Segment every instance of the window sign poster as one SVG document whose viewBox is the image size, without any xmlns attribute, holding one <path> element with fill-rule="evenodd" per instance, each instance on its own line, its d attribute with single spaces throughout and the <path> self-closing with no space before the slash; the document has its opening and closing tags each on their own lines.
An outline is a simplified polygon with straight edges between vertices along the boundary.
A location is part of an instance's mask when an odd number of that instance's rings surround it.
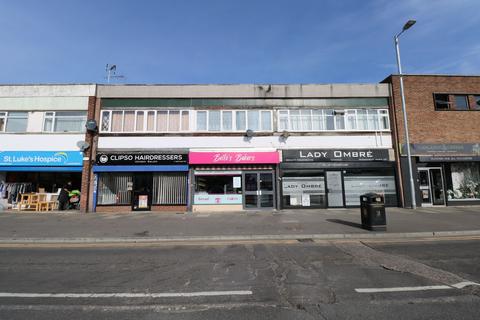
<svg viewBox="0 0 480 320">
<path fill-rule="evenodd" d="M 308 194 L 302 194 L 302 206 L 310 206 L 310 195 Z"/>
<path fill-rule="evenodd" d="M 237 176 L 239 177 L 233 177 L 233 188 L 241 188 L 241 177 Z"/>
<path fill-rule="evenodd" d="M 300 197 L 299 195 L 291 195 L 290 198 L 290 204 L 291 206 L 295 206 L 299 205 L 299 201 L 298 201 Z"/>
<path fill-rule="evenodd" d="M 139 195 L 138 208 L 148 208 L 148 195 Z"/>
<path fill-rule="evenodd" d="M 198 205 L 202 205 L 223 204 L 242 204 L 242 195 L 240 194 L 195 194 L 194 197 L 194 204 Z"/>
<path fill-rule="evenodd" d="M 393 176 L 344 176 L 345 193 L 346 203 L 348 205 L 360 205 L 360 195 L 371 192 L 382 194 L 386 197 L 396 197 L 396 191 L 395 180 Z"/>
<path fill-rule="evenodd" d="M 324 194 L 325 190 L 324 177 L 285 177 L 282 179 L 283 195 L 290 195 L 306 193 L 311 194 Z"/>
</svg>

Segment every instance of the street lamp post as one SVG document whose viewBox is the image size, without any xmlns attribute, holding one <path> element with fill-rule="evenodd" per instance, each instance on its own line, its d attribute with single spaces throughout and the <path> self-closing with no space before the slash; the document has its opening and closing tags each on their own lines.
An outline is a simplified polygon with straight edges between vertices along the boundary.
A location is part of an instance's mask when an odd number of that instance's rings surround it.
<svg viewBox="0 0 480 320">
<path fill-rule="evenodd" d="M 399 78 L 403 117 L 404 122 L 405 140 L 407 152 L 408 162 L 409 175 L 410 185 L 410 190 L 412 205 L 412 209 L 416 209 L 416 199 L 414 185 L 412 165 L 410 144 L 407 118 L 406 107 L 404 92 L 404 88 L 402 70 L 401 65 L 399 45 L 399 39 L 400 35 L 414 25 L 417 22 L 414 20 L 409 20 L 403 27 L 402 31 L 394 37 L 395 44 L 396 50 L 396 56 Z"/>
</svg>

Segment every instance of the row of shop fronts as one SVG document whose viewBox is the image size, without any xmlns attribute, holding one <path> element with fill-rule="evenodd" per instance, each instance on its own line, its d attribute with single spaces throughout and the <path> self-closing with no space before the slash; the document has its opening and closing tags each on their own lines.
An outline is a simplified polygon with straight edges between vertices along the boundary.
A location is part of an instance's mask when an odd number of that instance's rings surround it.
<svg viewBox="0 0 480 320">
<path fill-rule="evenodd" d="M 156 152 L 98 153 L 94 167 L 93 211 L 134 210 L 167 210 L 172 208 L 195 211 L 231 211 L 294 208 L 339 208 L 359 206 L 360 195 L 367 192 L 378 192 L 384 194 L 389 206 L 398 206 L 398 199 L 392 149 L 290 149 L 270 151 L 212 151 Z"/>
</svg>

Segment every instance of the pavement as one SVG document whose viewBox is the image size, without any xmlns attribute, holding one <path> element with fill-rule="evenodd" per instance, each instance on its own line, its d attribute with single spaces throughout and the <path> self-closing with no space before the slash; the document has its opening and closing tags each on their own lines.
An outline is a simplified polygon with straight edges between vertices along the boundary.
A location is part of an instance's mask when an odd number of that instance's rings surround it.
<svg viewBox="0 0 480 320">
<path fill-rule="evenodd" d="M 40 213 L 30 212 L 16 212 L 8 211 L 0 212 L 0 242 L 124 242 L 189 241 L 245 240 L 332 239 L 400 238 L 409 237 L 470 236 L 480 236 L 480 205 L 466 207 L 446 207 L 420 208 L 415 210 L 399 208 L 387 208 L 387 232 L 374 232 L 362 229 L 361 225 L 359 209 L 329 209 L 231 212 L 217 213 L 160 213 L 156 212 L 100 213 L 81 213 L 77 211 Z"/>
</svg>

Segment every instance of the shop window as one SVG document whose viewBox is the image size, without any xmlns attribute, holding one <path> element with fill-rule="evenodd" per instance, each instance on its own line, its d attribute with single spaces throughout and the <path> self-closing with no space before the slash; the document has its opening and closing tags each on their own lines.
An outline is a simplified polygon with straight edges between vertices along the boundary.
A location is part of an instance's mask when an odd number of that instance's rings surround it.
<svg viewBox="0 0 480 320">
<path fill-rule="evenodd" d="M 449 95 L 447 94 L 434 94 L 434 97 L 435 109 L 440 111 L 445 110 L 450 110 L 450 106 Z"/>
<path fill-rule="evenodd" d="M 468 100 L 468 96 L 466 95 L 454 95 L 455 105 L 455 109 L 458 110 L 468 110 L 469 108 Z"/>
<path fill-rule="evenodd" d="M 233 204 L 238 205 L 242 205 L 242 178 L 240 174 L 236 175 L 195 175 L 195 183 L 194 204 L 199 205 L 214 205 L 218 204 L 231 205 Z"/>
<path fill-rule="evenodd" d="M 236 183 L 236 181 L 240 176 L 236 177 L 231 175 L 197 175 L 195 178 L 196 182 L 195 187 L 195 194 L 206 194 L 210 195 L 223 194 L 241 194 L 242 192 L 241 184 Z"/>
<path fill-rule="evenodd" d="M 447 179 L 447 193 L 449 201 L 462 200 L 480 200 L 480 163 L 476 162 L 472 162 L 468 163 L 450 163 L 450 179 Z"/>
<path fill-rule="evenodd" d="M 187 174 L 183 173 L 153 173 L 153 186 L 152 203 L 155 205 L 187 205 Z"/>
<path fill-rule="evenodd" d="M 98 182 L 97 203 L 99 205 L 127 205 L 131 204 L 131 189 L 133 185 L 133 178 L 131 173 L 100 173 Z"/>
<path fill-rule="evenodd" d="M 386 205 L 393 206 L 397 206 L 397 194 L 394 174 L 392 169 L 349 169 L 344 172 L 344 182 L 345 202 L 346 206 L 360 206 L 360 196 L 365 193 L 374 192 L 384 195 Z"/>
<path fill-rule="evenodd" d="M 282 180 L 283 207 L 326 207 L 325 179 L 324 176 L 316 176 L 305 173 L 306 174 L 289 172 L 288 175 L 296 175 L 294 176 L 284 176 Z"/>
<path fill-rule="evenodd" d="M 13 132 L 11 133 L 20 132 L 26 132 L 27 130 L 28 116 L 28 112 L 18 112 L 0 112 L 0 132 Z"/>
</svg>

